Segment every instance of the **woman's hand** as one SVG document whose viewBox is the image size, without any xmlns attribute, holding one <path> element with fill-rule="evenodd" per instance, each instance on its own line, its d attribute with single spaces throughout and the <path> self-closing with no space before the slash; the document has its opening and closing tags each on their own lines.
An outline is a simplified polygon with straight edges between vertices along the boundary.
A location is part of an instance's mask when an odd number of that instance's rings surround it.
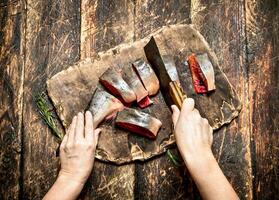
<svg viewBox="0 0 279 200">
<path fill-rule="evenodd" d="M 81 191 L 93 168 L 95 152 L 98 140 L 100 129 L 94 130 L 93 122 L 93 118 L 90 112 L 88 110 L 85 115 L 85 121 L 84 119 L 84 115 L 81 113 L 74 117 L 71 124 L 64 137 L 60 147 L 60 151 L 61 169 L 58 178 L 54 184 L 48 192 L 43 199 L 46 200 L 73 200 L 77 198 Z"/>
<path fill-rule="evenodd" d="M 198 110 L 194 108 L 194 100 L 188 97 L 183 103 L 181 111 L 174 105 L 172 107 L 173 113 L 172 117 L 174 126 L 174 132 L 176 140 L 177 145 L 180 151 L 182 156 L 186 162 L 198 158 L 203 157 L 209 154 L 212 154 L 211 148 L 213 140 L 213 130 L 209 124 L 207 119 L 202 118 Z"/>
<path fill-rule="evenodd" d="M 211 148 L 213 140 L 213 131 L 206 118 L 202 118 L 198 110 L 194 108 L 194 100 L 189 98 L 184 100 L 181 111 L 175 106 L 172 106 L 173 114 L 172 119 L 173 119 L 175 139 L 179 150 L 190 173 L 198 188 L 201 195 L 203 199 L 209 200 L 220 199 L 218 200 L 233 199 L 239 199 L 237 195 L 234 190 L 229 183 L 221 170 L 216 160 L 213 155 Z"/>
<path fill-rule="evenodd" d="M 60 149 L 61 169 L 58 177 L 66 178 L 84 184 L 88 178 L 92 170 L 94 162 L 94 157 L 100 131 L 100 129 L 93 130 L 93 119 L 91 114 L 88 110 L 85 115 L 85 121 L 83 113 L 78 113 L 78 115 L 74 117 L 70 126 L 61 144 Z"/>
</svg>

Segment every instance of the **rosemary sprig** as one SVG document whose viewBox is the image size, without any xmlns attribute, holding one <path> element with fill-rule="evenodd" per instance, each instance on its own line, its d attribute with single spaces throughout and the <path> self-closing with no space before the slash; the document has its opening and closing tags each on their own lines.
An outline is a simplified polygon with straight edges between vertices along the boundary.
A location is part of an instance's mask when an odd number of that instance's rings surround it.
<svg viewBox="0 0 279 200">
<path fill-rule="evenodd" d="M 170 150 L 168 148 L 167 153 L 167 155 L 171 161 L 172 161 L 174 165 L 178 167 L 182 166 L 182 162 L 181 159 L 179 159 L 176 155 L 172 154 Z"/>
<path fill-rule="evenodd" d="M 60 142 L 63 140 L 63 133 L 60 133 L 60 132 L 57 127 L 56 121 L 55 121 L 53 116 L 48 106 L 45 98 L 45 94 L 43 93 L 41 94 L 37 94 L 35 97 L 36 104 L 38 108 L 39 112 L 46 123 L 52 131 L 54 135 L 58 138 Z"/>
</svg>

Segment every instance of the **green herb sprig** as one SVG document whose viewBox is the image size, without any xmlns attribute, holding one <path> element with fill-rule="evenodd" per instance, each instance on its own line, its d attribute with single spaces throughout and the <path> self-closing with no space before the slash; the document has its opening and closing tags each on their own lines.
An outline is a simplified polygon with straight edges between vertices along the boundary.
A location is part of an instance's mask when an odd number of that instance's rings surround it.
<svg viewBox="0 0 279 200">
<path fill-rule="evenodd" d="M 57 127 L 57 124 L 52 113 L 50 108 L 49 107 L 47 103 L 46 98 L 44 93 L 40 93 L 42 94 L 37 94 L 35 97 L 36 104 L 38 108 L 39 112 L 46 123 L 52 131 L 53 133 L 58 139 L 61 142 L 63 139 L 64 134 L 59 131 Z"/>
<path fill-rule="evenodd" d="M 175 166 L 179 167 L 183 165 L 181 159 L 175 155 L 171 153 L 171 152 L 168 148 L 167 152 L 166 152 L 168 157 L 172 162 Z"/>
</svg>

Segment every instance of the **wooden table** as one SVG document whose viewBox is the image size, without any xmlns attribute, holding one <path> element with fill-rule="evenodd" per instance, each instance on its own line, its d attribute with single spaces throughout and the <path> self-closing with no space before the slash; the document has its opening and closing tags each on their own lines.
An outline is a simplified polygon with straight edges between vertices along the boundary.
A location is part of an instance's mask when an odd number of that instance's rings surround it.
<svg viewBox="0 0 279 200">
<path fill-rule="evenodd" d="M 95 55 L 100 51 L 106 50 L 121 43 L 135 41 L 165 25 L 179 23 L 192 23 L 205 37 L 217 55 L 221 67 L 235 88 L 244 105 L 240 116 L 228 126 L 222 128 L 214 134 L 214 153 L 222 169 L 242 199 L 277 199 L 279 190 L 278 169 L 279 99 L 279 4 L 278 0 L 215 1 L 189 0 L 86 0 L 59 1 L 45 0 L 1 0 L 0 5 L 0 173 L 0 199 L 41 199 L 55 180 L 59 164 L 55 152 L 58 145 L 39 115 L 33 100 L 34 94 L 45 90 L 47 78 L 64 69 L 78 60 Z M 165 154 L 147 162 L 118 166 L 96 161 L 92 175 L 81 195 L 81 199 L 195 199 L 199 198 L 197 190 L 188 175 L 184 167 L 175 167 Z"/>
</svg>

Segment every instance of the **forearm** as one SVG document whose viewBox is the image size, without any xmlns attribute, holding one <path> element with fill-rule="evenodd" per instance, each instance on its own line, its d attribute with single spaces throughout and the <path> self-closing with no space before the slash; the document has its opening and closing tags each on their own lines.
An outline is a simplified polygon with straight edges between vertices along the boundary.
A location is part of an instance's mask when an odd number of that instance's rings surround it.
<svg viewBox="0 0 279 200">
<path fill-rule="evenodd" d="M 81 183 L 77 181 L 69 179 L 69 178 L 62 175 L 59 175 L 59 176 L 54 184 L 48 192 L 43 199 L 46 200 L 72 200 L 77 199 L 77 198 L 81 191 L 84 185 L 84 184 Z"/>
<path fill-rule="evenodd" d="M 189 171 L 201 194 L 202 198 L 207 200 L 216 199 L 222 200 L 223 199 L 239 199 L 237 195 L 232 187 L 224 175 L 212 153 L 213 152 L 209 152 L 199 157 L 194 157 L 189 156 L 183 158 Z"/>
</svg>

